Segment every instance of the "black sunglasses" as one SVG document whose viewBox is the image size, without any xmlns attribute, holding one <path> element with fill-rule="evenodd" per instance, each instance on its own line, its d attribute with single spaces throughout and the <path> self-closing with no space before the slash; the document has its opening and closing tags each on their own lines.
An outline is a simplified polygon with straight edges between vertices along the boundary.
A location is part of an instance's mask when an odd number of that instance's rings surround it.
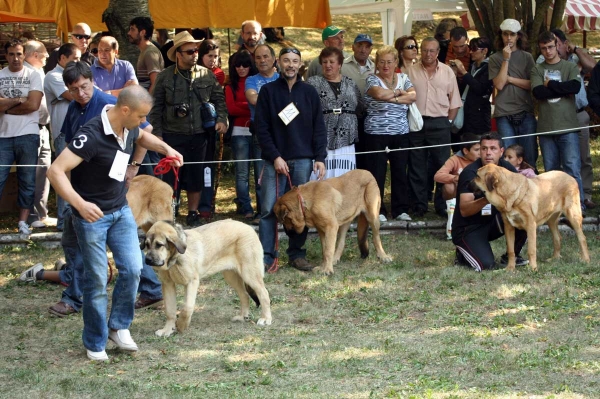
<svg viewBox="0 0 600 399">
<path fill-rule="evenodd" d="M 288 48 L 282 48 L 279 54 L 280 57 L 285 54 L 292 53 L 293 53 L 301 57 L 301 54 L 299 50 L 295 48 L 291 47 L 286 47 Z"/>
<path fill-rule="evenodd" d="M 403 48 L 403 49 L 407 49 L 411 50 L 413 49 L 417 49 L 417 46 L 414 44 L 410 44 L 412 45 L 408 45 L 404 47 Z"/>
<path fill-rule="evenodd" d="M 93 54 L 97 54 L 98 52 L 98 48 L 93 48 L 95 49 L 91 49 L 90 52 Z"/>
<path fill-rule="evenodd" d="M 177 50 L 178 52 L 187 54 L 188 55 L 193 55 L 199 52 L 199 50 L 197 49 L 190 49 L 188 50 Z"/>
<path fill-rule="evenodd" d="M 85 39 L 89 40 L 91 37 L 90 35 L 78 34 L 73 34 L 71 35 L 77 39 L 82 40 L 80 39 Z"/>
<path fill-rule="evenodd" d="M 247 68 L 251 66 L 251 63 L 249 62 L 243 62 L 239 63 L 237 63 L 234 65 L 237 69 L 237 67 L 242 67 Z"/>
</svg>

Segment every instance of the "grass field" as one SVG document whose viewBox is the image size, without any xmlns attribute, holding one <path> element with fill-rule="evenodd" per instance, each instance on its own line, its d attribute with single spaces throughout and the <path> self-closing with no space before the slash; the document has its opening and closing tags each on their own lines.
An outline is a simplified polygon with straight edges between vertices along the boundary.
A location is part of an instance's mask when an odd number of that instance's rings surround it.
<svg viewBox="0 0 600 399">
<path fill-rule="evenodd" d="M 470 398 L 474 399 L 537 398 L 575 399 L 600 397 L 600 275 L 598 268 L 600 233 L 586 232 L 592 264 L 580 263 L 577 241 L 572 235 L 564 235 L 562 260 L 540 263 L 537 274 L 524 267 L 513 273 L 499 271 L 479 273 L 453 265 L 454 247 L 439 235 L 424 233 L 383 236 L 383 245 L 395 262 L 381 265 L 373 256 L 361 261 L 354 236 L 347 239 L 347 248 L 332 277 L 299 272 L 286 266 L 264 279 L 272 300 L 273 325 L 262 329 L 251 323 L 234 323 L 229 320 L 238 312 L 239 300 L 219 275 L 201 282 L 195 311 L 189 331 L 166 338 L 158 338 L 153 333 L 164 325 L 165 318 L 163 310 L 139 310 L 130 330 L 141 350 L 135 355 L 123 354 L 108 345 L 109 363 L 97 364 L 87 361 L 81 341 L 82 315 L 61 319 L 50 316 L 46 309 L 59 300 L 62 287 L 46 283 L 22 284 L 14 280 L 24 269 L 40 261 L 49 269 L 62 252 L 33 246 L 0 249 L 0 336 L 4 337 L 0 359 L 0 398 L 9 398 L 325 398 Z M 378 40 L 379 15 L 334 16 L 334 23 L 349 29 L 348 37 L 367 30 Z M 286 28 L 286 35 L 311 58 L 320 48 L 320 33 L 316 30 Z M 234 217 L 232 171 L 227 170 L 218 194 L 217 217 Z M 538 236 L 538 259 L 551 256 L 551 237 L 544 232 Z M 321 261 L 319 240 L 308 240 L 308 259 L 316 263 Z M 2 215 L 0 233 L 14 231 L 12 215 Z M 503 238 L 492 244 L 497 257 L 506 250 Z M 593 141 L 594 163 L 599 164 L 597 139 Z M 597 185 L 593 199 L 600 204 Z M 253 320 L 258 319 L 259 310 L 253 310 Z M 597 209 L 587 215 L 599 216 Z"/>
</svg>

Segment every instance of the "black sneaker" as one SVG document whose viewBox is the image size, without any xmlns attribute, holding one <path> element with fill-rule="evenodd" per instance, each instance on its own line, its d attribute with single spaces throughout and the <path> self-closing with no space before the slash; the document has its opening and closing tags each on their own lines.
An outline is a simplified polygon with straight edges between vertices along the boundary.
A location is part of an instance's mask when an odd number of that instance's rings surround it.
<svg viewBox="0 0 600 399">
<path fill-rule="evenodd" d="M 190 227 L 197 227 L 201 225 L 201 221 L 199 215 L 197 211 L 189 211 L 189 212 L 186 218 L 186 224 Z"/>
<path fill-rule="evenodd" d="M 516 266 L 518 267 L 525 266 L 529 264 L 529 261 L 525 259 L 520 256 L 516 256 Z M 500 260 L 500 264 L 505 266 L 508 265 L 508 256 L 509 255 L 505 254 L 501 256 Z"/>
</svg>

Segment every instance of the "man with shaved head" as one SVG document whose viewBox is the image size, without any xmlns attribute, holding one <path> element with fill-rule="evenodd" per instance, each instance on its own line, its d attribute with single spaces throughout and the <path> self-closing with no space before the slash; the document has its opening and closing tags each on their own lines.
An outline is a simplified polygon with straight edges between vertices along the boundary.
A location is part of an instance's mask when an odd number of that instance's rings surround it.
<svg viewBox="0 0 600 399">
<path fill-rule="evenodd" d="M 95 59 L 89 50 L 89 44 L 91 41 L 91 28 L 86 23 L 80 22 L 75 25 L 70 35 L 71 40 L 79 49 L 81 53 L 81 60 L 91 66 Z M 58 63 L 59 58 L 58 53 L 58 49 L 55 49 L 50 55 L 44 68 L 45 73 L 47 73 L 55 68 Z"/>
<path fill-rule="evenodd" d="M 127 165 L 135 143 L 146 148 L 174 158 L 173 166 L 183 165 L 183 157 L 163 141 L 139 129 L 139 124 L 144 121 L 152 106 L 152 96 L 143 88 L 135 84 L 122 90 L 115 105 L 106 105 L 99 116 L 93 118 L 78 130 L 74 138 L 48 170 L 48 177 L 56 190 L 73 208 L 73 226 L 76 232 L 83 260 L 85 281 L 83 292 L 83 341 L 89 360 L 108 361 L 105 348 L 109 338 L 123 351 L 137 351 L 138 347 L 131 337 L 129 328 L 134 316 L 134 305 L 142 267 L 142 262 L 135 220 L 127 203 L 125 178 Z M 107 244 L 111 251 L 119 271 L 113 294 L 111 312 L 107 326 L 107 313 L 108 297 L 106 289 L 107 280 L 106 265 L 108 261 L 106 251 Z"/>
</svg>

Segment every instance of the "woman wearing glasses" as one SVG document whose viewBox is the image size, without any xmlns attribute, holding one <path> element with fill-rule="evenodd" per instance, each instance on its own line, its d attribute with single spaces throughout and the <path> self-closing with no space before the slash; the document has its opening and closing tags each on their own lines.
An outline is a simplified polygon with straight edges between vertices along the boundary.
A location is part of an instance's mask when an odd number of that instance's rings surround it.
<svg viewBox="0 0 600 399">
<path fill-rule="evenodd" d="M 418 45 L 416 40 L 414 36 L 403 36 L 396 39 L 394 48 L 395 47 L 398 52 L 399 56 L 398 68 L 397 68 L 396 72 L 407 72 L 407 69 L 411 67 L 418 62 Z"/>
<path fill-rule="evenodd" d="M 464 122 L 461 132 L 466 133 L 482 134 L 491 131 L 491 111 L 490 96 L 493 90 L 493 81 L 489 80 L 488 63 L 491 48 L 491 44 L 488 38 L 475 38 L 470 41 L 470 52 L 472 61 L 470 71 L 467 71 L 462 62 L 458 59 L 454 60 L 457 70 L 463 77 L 466 87 L 462 97 L 463 101 Z"/>
<path fill-rule="evenodd" d="M 234 54 L 229 60 L 230 84 L 225 87 L 225 98 L 230 119 L 230 125 L 233 125 L 231 144 L 234 160 L 260 159 L 261 154 L 259 145 L 249 129 L 251 117 L 249 106 L 245 94 L 245 85 L 247 77 L 255 75 L 259 72 L 252 63 L 251 54 L 245 49 Z M 236 197 L 235 202 L 238 208 L 238 212 L 244 214 L 247 221 L 259 221 L 259 213 L 254 212 L 250 195 L 250 162 L 235 162 L 235 179 Z M 254 178 L 257 203 L 257 210 L 261 209 L 260 187 L 258 180 L 263 161 L 254 161 Z"/>
<path fill-rule="evenodd" d="M 312 76 L 306 82 L 314 87 L 320 96 L 324 119 L 327 129 L 327 141 L 326 178 L 341 176 L 345 173 L 356 168 L 355 143 L 358 139 L 358 131 L 357 112 L 362 113 L 363 104 L 360 92 L 353 80 L 341 74 L 341 70 L 344 58 L 342 51 L 334 47 L 327 47 L 319 54 L 319 61 L 322 68 L 322 76 L 318 75 Z"/>
<path fill-rule="evenodd" d="M 214 73 L 220 85 L 222 86 L 224 85 L 225 75 L 220 66 L 219 46 L 216 41 L 208 39 L 203 40 L 199 47 L 198 61 L 198 65 L 204 66 L 210 70 Z"/>
<path fill-rule="evenodd" d="M 406 74 L 395 72 L 399 59 L 397 50 L 391 46 L 384 46 L 376 52 L 376 62 L 377 74 L 367 77 L 365 100 L 367 108 L 367 114 L 365 121 L 366 151 L 379 151 L 368 157 L 367 169 L 375 176 L 380 189 L 381 200 L 380 215 L 380 221 L 387 222 L 387 212 L 383 201 L 387 162 L 390 161 L 391 179 L 391 212 L 394 219 L 406 221 L 412 220 L 408 214 L 409 206 L 407 173 L 408 151 L 394 151 L 387 153 L 381 150 L 406 148 L 410 147 L 408 138 L 409 126 L 407 117 L 408 105 L 416 101 L 416 93 L 411 82 Z"/>
</svg>

